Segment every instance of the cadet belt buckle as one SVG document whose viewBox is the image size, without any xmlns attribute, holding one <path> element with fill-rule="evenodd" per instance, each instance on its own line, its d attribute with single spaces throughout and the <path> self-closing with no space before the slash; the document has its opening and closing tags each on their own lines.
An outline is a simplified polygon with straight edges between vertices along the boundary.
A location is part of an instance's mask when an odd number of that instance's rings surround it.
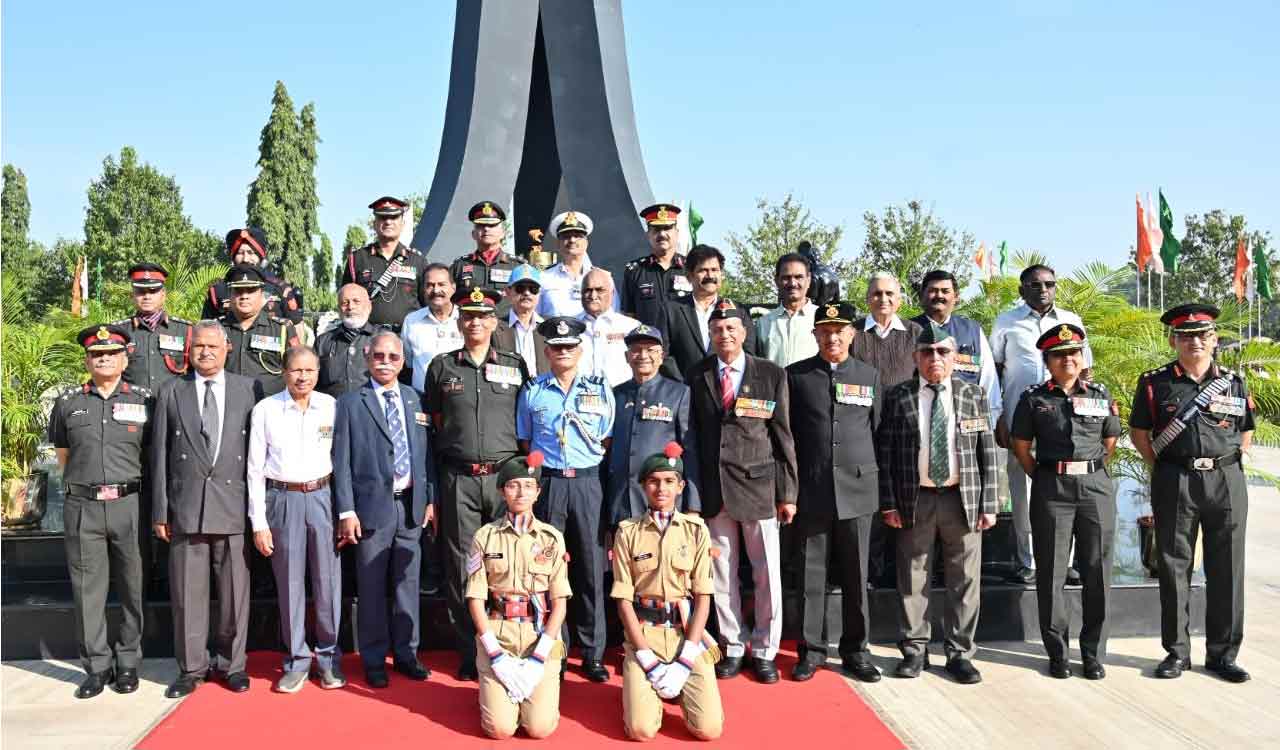
<svg viewBox="0 0 1280 750">
<path fill-rule="evenodd" d="M 1210 457 L 1198 457 L 1191 460 L 1191 469 L 1199 471 L 1211 471 L 1217 468 L 1217 459 Z"/>
<path fill-rule="evenodd" d="M 529 607 L 529 602 L 507 599 L 502 602 L 503 606 L 503 614 L 504 618 L 526 618 L 530 616 Z"/>
</svg>

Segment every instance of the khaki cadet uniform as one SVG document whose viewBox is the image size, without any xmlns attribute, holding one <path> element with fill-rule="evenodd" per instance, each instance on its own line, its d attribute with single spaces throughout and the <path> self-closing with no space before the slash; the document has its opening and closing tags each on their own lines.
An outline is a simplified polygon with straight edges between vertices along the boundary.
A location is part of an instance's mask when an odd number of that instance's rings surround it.
<svg viewBox="0 0 1280 750">
<path fill-rule="evenodd" d="M 663 533 L 649 513 L 620 523 L 614 539 L 612 598 L 635 601 L 635 610 L 648 646 L 659 659 L 669 663 L 677 658 L 684 642 L 683 613 L 692 613 L 691 596 L 714 594 L 710 549 L 710 534 L 702 519 L 676 512 Z M 719 736 L 725 719 L 714 671 L 720 652 L 704 633 L 704 642 L 711 644 L 694 665 L 679 698 L 688 730 L 699 738 L 711 739 Z M 648 740 L 657 734 L 663 718 L 663 703 L 637 659 L 635 645 L 626 642 L 623 664 L 623 697 L 624 729 L 629 737 Z"/>
<path fill-rule="evenodd" d="M 507 516 L 481 527 L 475 536 L 467 565 L 466 598 L 485 601 L 489 616 L 489 631 L 495 635 L 503 649 L 519 658 L 529 658 L 538 642 L 553 599 L 570 597 L 564 538 L 553 526 L 533 519 L 528 532 L 520 534 Z M 529 699 L 517 705 L 512 703 L 506 688 L 493 672 L 488 655 L 477 639 L 477 665 L 479 673 L 479 697 L 482 729 L 491 737 L 506 738 L 522 726 L 531 737 L 546 737 L 555 730 L 559 722 L 560 666 L 565 654 L 562 642 L 557 642 L 546 661 L 542 679 Z"/>
</svg>

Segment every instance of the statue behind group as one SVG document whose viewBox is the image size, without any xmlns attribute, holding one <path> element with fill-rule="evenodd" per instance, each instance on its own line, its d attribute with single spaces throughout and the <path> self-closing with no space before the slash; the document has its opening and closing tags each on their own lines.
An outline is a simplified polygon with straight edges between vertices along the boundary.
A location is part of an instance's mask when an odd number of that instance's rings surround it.
<svg viewBox="0 0 1280 750">
<path fill-rule="evenodd" d="M 834 270 L 828 265 L 820 261 L 817 251 L 808 240 L 799 243 L 796 252 L 804 257 L 808 263 L 811 276 L 811 281 L 808 293 L 809 298 L 817 305 L 826 305 L 840 299 L 839 280 Z"/>
</svg>

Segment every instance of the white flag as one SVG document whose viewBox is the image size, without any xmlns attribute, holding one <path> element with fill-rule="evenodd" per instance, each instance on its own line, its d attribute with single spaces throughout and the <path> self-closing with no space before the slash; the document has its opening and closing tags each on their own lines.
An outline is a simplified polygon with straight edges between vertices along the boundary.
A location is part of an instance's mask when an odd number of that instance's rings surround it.
<svg viewBox="0 0 1280 750">
<path fill-rule="evenodd" d="M 82 301 L 80 308 L 80 317 L 84 318 L 88 316 L 88 265 L 87 258 L 82 257 L 80 265 L 80 273 L 78 281 L 80 289 L 80 297 Z"/>
<path fill-rule="evenodd" d="M 1163 233 L 1159 226 L 1156 214 L 1153 213 L 1152 208 L 1151 196 L 1147 192 L 1146 201 L 1146 211 L 1147 231 L 1150 245 L 1153 251 L 1150 264 L 1155 273 L 1163 275 L 1165 271 L 1160 251 L 1163 241 Z"/>
</svg>

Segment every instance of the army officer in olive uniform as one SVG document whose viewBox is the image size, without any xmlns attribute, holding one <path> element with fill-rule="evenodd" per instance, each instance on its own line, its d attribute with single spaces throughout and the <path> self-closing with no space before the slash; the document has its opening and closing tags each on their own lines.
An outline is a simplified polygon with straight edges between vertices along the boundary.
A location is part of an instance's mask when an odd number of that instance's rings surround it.
<svg viewBox="0 0 1280 750">
<path fill-rule="evenodd" d="M 230 311 L 220 319 L 231 345 L 225 368 L 229 372 L 253 378 L 261 385 L 261 397 L 271 396 L 284 390 L 283 371 L 283 355 L 290 348 L 300 344 L 294 325 L 285 319 L 272 317 L 265 309 L 264 281 L 260 268 L 242 263 L 231 268 L 224 278 L 232 294 Z"/>
<path fill-rule="evenodd" d="M 124 380 L 132 385 L 145 387 L 153 391 L 170 380 L 187 372 L 189 368 L 190 341 L 192 326 L 190 322 L 169 315 L 164 308 L 167 296 L 165 285 L 168 273 L 164 267 L 153 263 L 137 263 L 128 270 L 135 309 L 134 316 L 111 324 L 126 330 L 131 340 L 128 351 L 128 363 L 124 372 Z"/>
<path fill-rule="evenodd" d="M 645 513 L 621 523 L 614 540 L 612 598 L 616 600 L 625 637 L 623 666 L 623 729 L 631 739 L 652 740 L 661 728 L 664 711 L 662 700 L 679 698 L 687 729 L 698 739 L 713 740 L 722 735 L 724 715 L 713 666 L 719 658 L 717 645 L 704 631 L 714 589 L 711 565 L 711 535 L 701 518 L 678 512 L 676 505 L 685 485 L 681 445 L 672 442 L 661 452 L 648 457 L 638 472 L 649 505 Z"/>
<path fill-rule="evenodd" d="M 1220 367 L 1215 361 L 1217 307 L 1191 303 L 1168 310 L 1160 320 L 1171 329 L 1170 343 L 1178 354 L 1177 360 L 1140 377 L 1130 416 L 1131 441 L 1152 469 L 1151 496 L 1159 555 L 1162 643 L 1169 656 L 1156 668 L 1156 677 L 1175 678 L 1190 667 L 1188 591 L 1197 533 L 1201 532 L 1206 583 L 1206 668 L 1228 682 L 1245 682 L 1251 676 L 1235 662 L 1243 637 L 1244 554 L 1248 496 L 1241 460 L 1250 446 L 1254 427 L 1254 406 L 1242 376 Z"/>
<path fill-rule="evenodd" d="M 538 498 L 542 453 L 535 451 L 527 457 L 519 456 L 506 461 L 496 478 L 506 509 L 501 518 L 480 528 L 475 535 L 467 561 L 466 601 L 477 637 L 475 660 L 480 664 L 479 695 L 482 730 L 491 737 L 505 740 L 522 727 L 531 738 L 545 738 L 555 731 L 559 720 L 560 666 L 566 651 L 557 634 L 564 620 L 570 595 L 564 539 L 559 530 L 534 518 L 533 507 Z"/>
<path fill-rule="evenodd" d="M 1077 564 L 1082 583 L 1082 624 L 1079 637 L 1084 677 L 1095 681 L 1106 676 L 1100 660 L 1105 651 L 1105 633 L 1116 519 L 1115 485 L 1104 467 L 1122 431 L 1117 406 L 1104 385 L 1083 381 L 1085 337 L 1082 327 L 1064 323 L 1042 334 L 1036 343 L 1051 377 L 1047 382 L 1028 387 L 1020 397 L 1013 416 L 1011 431 L 1013 454 L 1032 484 L 1029 509 L 1037 571 L 1037 593 L 1042 639 L 1050 659 L 1049 674 L 1058 679 L 1069 678 L 1069 612 L 1064 589 L 1074 537 Z"/>
<path fill-rule="evenodd" d="M 496 289 L 500 295 L 510 282 L 513 270 L 524 261 L 503 251 L 506 214 L 496 202 L 483 201 L 474 205 L 468 212 L 468 220 L 473 223 L 472 237 L 476 244 L 475 250 L 454 260 L 449 271 L 458 290 L 468 290 L 472 288 Z M 499 315 L 505 318 L 509 306 L 504 301 L 499 310 Z"/>
<path fill-rule="evenodd" d="M 824 627 L 829 560 L 839 566 L 833 579 L 841 584 L 843 612 L 839 651 L 844 669 L 863 682 L 877 682 L 881 676 L 869 656 L 869 606 L 866 583 L 871 520 L 879 505 L 874 433 L 880 422 L 882 389 L 877 369 L 850 356 L 855 331 L 856 310 L 850 302 L 837 302 L 816 308 L 813 332 L 819 353 L 786 368 L 791 401 L 791 427 L 795 442 L 800 486 L 796 522 L 804 557 L 803 645 L 792 675 L 795 680 L 808 680 L 827 659 Z"/>
<path fill-rule="evenodd" d="M 408 202 L 391 196 L 382 196 L 368 205 L 372 211 L 376 241 L 348 253 L 341 280 L 342 284 L 354 283 L 363 286 L 369 294 L 372 307 L 368 322 L 386 327 L 399 334 L 405 316 L 428 303 L 425 277 L 427 260 L 415 250 L 400 243 L 399 239 L 407 214 L 411 215 Z"/>
<path fill-rule="evenodd" d="M 143 572 L 139 541 L 139 494 L 152 405 L 150 390 L 122 381 L 130 335 L 118 326 L 86 327 L 77 338 L 86 351 L 85 365 L 92 380 L 63 392 L 54 404 L 47 432 L 64 472 L 64 537 L 74 603 L 75 623 L 80 657 L 87 676 L 76 692 L 76 698 L 87 699 L 99 694 L 110 683 L 118 693 L 131 693 L 137 689 L 143 614 Z M 113 647 L 108 643 L 106 601 L 110 579 L 114 578 L 123 618 Z"/>
</svg>

